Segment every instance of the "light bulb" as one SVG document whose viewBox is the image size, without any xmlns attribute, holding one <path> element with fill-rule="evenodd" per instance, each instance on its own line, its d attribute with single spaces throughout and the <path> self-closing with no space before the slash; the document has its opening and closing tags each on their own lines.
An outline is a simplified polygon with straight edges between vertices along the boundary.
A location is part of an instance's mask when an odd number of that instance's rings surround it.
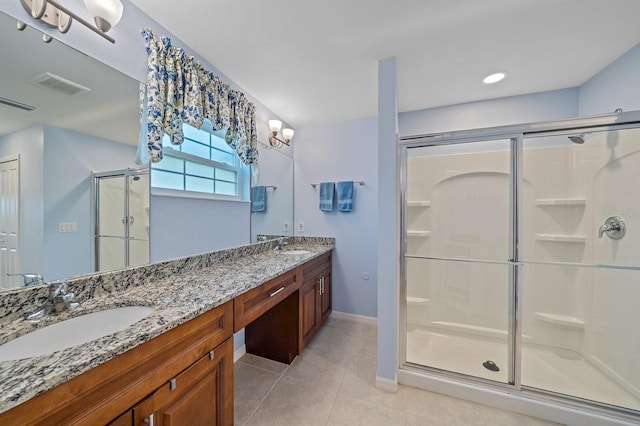
<svg viewBox="0 0 640 426">
<path fill-rule="evenodd" d="M 279 120 L 269 120 L 268 123 L 269 123 L 269 127 L 271 132 L 275 133 L 279 132 L 282 126 L 282 122 Z"/>
<path fill-rule="evenodd" d="M 289 128 L 286 128 L 282 130 L 282 133 L 283 137 L 286 141 L 290 141 L 293 137 L 294 133 L 294 130 Z"/>
<path fill-rule="evenodd" d="M 108 31 L 120 21 L 123 13 L 123 5 L 120 0 L 84 0 L 85 5 L 90 14 L 93 16 L 97 26 L 104 32 Z"/>
</svg>

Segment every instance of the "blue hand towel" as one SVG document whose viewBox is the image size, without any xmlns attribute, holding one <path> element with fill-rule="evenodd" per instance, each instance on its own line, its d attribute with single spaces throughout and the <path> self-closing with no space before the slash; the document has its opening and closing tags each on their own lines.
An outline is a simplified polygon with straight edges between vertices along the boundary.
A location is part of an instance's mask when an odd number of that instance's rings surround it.
<svg viewBox="0 0 640 426">
<path fill-rule="evenodd" d="M 354 181 L 342 181 L 337 183 L 338 211 L 345 212 L 351 212 L 353 209 Z"/>
<path fill-rule="evenodd" d="M 335 186 L 334 182 L 324 182 L 320 184 L 319 199 L 319 209 L 322 211 L 333 211 L 334 188 Z"/>
<path fill-rule="evenodd" d="M 266 186 L 255 186 L 251 188 L 251 212 L 266 212 Z"/>
</svg>

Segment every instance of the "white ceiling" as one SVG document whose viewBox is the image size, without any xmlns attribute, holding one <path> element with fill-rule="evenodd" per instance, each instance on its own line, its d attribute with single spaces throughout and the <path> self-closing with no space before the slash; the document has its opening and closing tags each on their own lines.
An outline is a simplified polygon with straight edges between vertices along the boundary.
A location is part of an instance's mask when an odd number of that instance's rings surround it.
<svg viewBox="0 0 640 426">
<path fill-rule="evenodd" d="M 393 56 L 397 58 L 398 98 L 400 111 L 406 111 L 479 100 L 578 86 L 635 45 L 640 41 L 640 0 L 282 0 L 182 0 L 178 1 L 130 0 L 136 5 L 294 127 L 373 116 L 377 114 L 377 60 Z M 509 74 L 503 82 L 493 86 L 482 85 L 481 80 L 488 74 L 499 70 Z"/>
</svg>

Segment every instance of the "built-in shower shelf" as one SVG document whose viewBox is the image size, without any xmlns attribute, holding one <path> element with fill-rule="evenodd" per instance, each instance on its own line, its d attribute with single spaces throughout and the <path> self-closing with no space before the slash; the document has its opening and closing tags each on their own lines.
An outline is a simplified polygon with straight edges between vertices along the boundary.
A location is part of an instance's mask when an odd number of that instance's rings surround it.
<svg viewBox="0 0 640 426">
<path fill-rule="evenodd" d="M 407 299 L 407 303 L 408 305 L 417 306 L 424 306 L 429 304 L 431 299 L 427 298 L 417 297 L 408 296 Z"/>
<path fill-rule="evenodd" d="M 535 312 L 535 315 L 539 320 L 553 324 L 565 327 L 572 328 L 584 329 L 584 321 L 580 319 L 574 317 L 549 313 Z"/>
<path fill-rule="evenodd" d="M 555 234 L 536 234 L 536 239 L 540 241 L 556 242 L 575 243 L 580 243 L 582 244 L 586 242 L 586 237 L 582 236 L 569 235 Z"/>
<path fill-rule="evenodd" d="M 431 231 L 422 231 L 412 230 L 408 230 L 407 233 L 407 237 L 419 237 L 426 238 L 430 237 Z"/>
<path fill-rule="evenodd" d="M 431 201 L 428 201 L 425 200 L 421 201 L 407 201 L 407 206 L 410 207 L 430 207 L 431 205 Z"/>
<path fill-rule="evenodd" d="M 536 205 L 541 206 L 584 206 L 586 203 L 586 198 L 574 198 L 558 199 L 552 198 L 550 199 L 536 199 Z"/>
</svg>

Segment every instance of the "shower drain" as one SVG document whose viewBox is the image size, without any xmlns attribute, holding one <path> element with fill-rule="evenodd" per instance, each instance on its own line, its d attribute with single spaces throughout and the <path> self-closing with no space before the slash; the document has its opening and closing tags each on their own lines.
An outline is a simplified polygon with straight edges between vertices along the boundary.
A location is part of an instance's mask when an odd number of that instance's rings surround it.
<svg viewBox="0 0 640 426">
<path fill-rule="evenodd" d="M 491 371 L 496 372 L 500 370 L 498 366 L 492 361 L 490 360 L 486 360 L 482 365 L 487 369 Z"/>
</svg>

